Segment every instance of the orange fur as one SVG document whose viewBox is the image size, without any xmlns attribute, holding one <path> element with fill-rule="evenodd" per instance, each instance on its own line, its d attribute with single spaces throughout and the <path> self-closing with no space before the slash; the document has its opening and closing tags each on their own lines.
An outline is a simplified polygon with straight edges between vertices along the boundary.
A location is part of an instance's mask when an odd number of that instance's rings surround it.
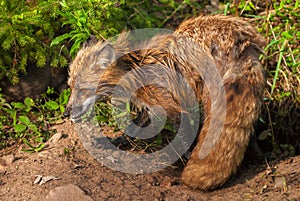
<svg viewBox="0 0 300 201">
<path fill-rule="evenodd" d="M 184 83 L 173 82 L 178 71 L 187 81 L 194 91 L 198 100 L 202 102 L 204 117 L 203 126 L 200 131 L 198 141 L 182 174 L 182 181 L 191 187 L 206 190 L 213 189 L 224 184 L 236 171 L 243 158 L 250 136 L 253 131 L 253 124 L 257 120 L 262 103 L 263 90 L 265 85 L 264 71 L 258 58 L 261 53 L 264 44 L 264 40 L 253 27 L 243 20 L 235 17 L 213 16 L 200 16 L 183 22 L 174 33 L 158 36 L 142 45 L 135 51 L 128 50 L 126 44 L 121 44 L 116 43 L 114 47 L 110 46 L 108 42 L 100 42 L 89 45 L 81 49 L 70 68 L 69 84 L 72 90 L 72 95 L 67 111 L 70 112 L 71 106 L 75 102 L 81 103 L 85 98 L 83 93 L 79 93 L 80 89 L 88 84 L 93 87 L 98 99 L 101 95 L 109 97 L 112 90 L 118 83 L 123 75 L 133 69 L 138 69 L 142 66 L 150 64 L 159 64 L 166 68 L 168 73 L 163 79 L 170 82 L 169 90 L 155 86 L 144 86 L 133 95 L 139 101 L 134 104 L 145 103 L 149 106 L 160 105 L 166 110 L 168 118 L 176 125 L 183 107 L 178 103 L 184 98 L 189 106 L 189 96 Z M 218 127 L 218 121 L 210 125 L 212 114 L 219 111 L 212 111 L 211 102 L 208 89 L 201 74 L 197 71 L 197 67 L 205 69 L 211 67 L 216 67 L 222 79 L 224 85 L 226 102 L 218 102 L 217 108 L 226 105 L 226 115 L 223 128 Z M 202 158 L 199 155 L 210 126 L 212 126 L 214 131 L 221 130 L 220 138 L 206 157 Z M 150 69 L 148 75 L 143 75 L 159 80 L 160 73 Z M 125 89 L 133 88 L 138 81 L 132 79 L 130 82 L 124 84 Z M 119 58 L 112 64 L 113 58 Z M 79 86 L 74 86 L 77 81 Z"/>
</svg>

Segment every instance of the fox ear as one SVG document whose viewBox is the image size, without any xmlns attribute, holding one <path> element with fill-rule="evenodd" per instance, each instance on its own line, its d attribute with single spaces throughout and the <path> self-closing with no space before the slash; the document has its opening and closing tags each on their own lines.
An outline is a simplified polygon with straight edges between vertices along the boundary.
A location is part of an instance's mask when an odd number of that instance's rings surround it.
<svg viewBox="0 0 300 201">
<path fill-rule="evenodd" d="M 105 44 L 97 53 L 97 64 L 100 64 L 101 68 L 106 68 L 110 65 L 115 61 L 115 51 L 112 45 L 108 44 Z"/>
</svg>

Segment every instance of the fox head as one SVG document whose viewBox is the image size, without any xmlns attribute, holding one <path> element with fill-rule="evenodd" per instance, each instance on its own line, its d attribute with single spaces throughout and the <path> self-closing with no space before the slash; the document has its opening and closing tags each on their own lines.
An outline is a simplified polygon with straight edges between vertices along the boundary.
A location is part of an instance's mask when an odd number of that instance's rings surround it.
<svg viewBox="0 0 300 201">
<path fill-rule="evenodd" d="M 114 48 L 109 43 L 105 42 L 97 42 L 93 44 L 89 44 L 85 43 L 70 66 L 68 84 L 71 89 L 71 95 L 65 111 L 63 116 L 69 116 L 74 121 L 79 118 L 92 107 L 96 100 L 102 96 L 104 97 L 108 95 L 111 90 L 109 89 L 110 84 L 104 81 L 102 83 L 102 77 L 109 74 L 104 72 L 112 65 L 114 61 L 116 56 Z"/>
</svg>

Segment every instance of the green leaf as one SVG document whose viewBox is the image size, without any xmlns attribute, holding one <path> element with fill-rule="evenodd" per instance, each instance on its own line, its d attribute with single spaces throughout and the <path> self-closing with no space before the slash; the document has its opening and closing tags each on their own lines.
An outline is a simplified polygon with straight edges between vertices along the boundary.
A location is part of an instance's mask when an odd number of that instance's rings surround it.
<svg viewBox="0 0 300 201">
<path fill-rule="evenodd" d="M 268 130 L 266 130 L 261 133 L 260 134 L 257 139 L 260 140 L 264 140 L 268 138 L 266 137 L 272 136 L 271 131 L 269 128 Z"/>
<path fill-rule="evenodd" d="M 34 132 L 38 132 L 37 126 L 34 124 L 30 124 L 29 123 L 28 128 Z"/>
<path fill-rule="evenodd" d="M 22 149 L 21 151 L 28 153 L 34 153 L 36 151 L 33 149 Z"/>
<path fill-rule="evenodd" d="M 29 108 L 33 106 L 34 106 L 34 102 L 33 99 L 32 99 L 28 97 L 26 98 L 25 98 L 24 102 L 27 107 Z"/>
<path fill-rule="evenodd" d="M 170 125 L 168 124 L 167 123 L 164 127 L 164 129 L 172 132 L 175 132 L 174 128 Z"/>
<path fill-rule="evenodd" d="M 65 34 L 64 34 L 53 39 L 50 45 L 50 47 L 51 47 L 55 45 L 60 44 L 60 43 L 68 38 L 70 38 L 75 34 L 71 33 L 67 33 Z"/>
<path fill-rule="evenodd" d="M 163 145 L 162 144 L 162 136 L 160 132 L 157 136 L 156 141 L 157 146 Z"/>
<path fill-rule="evenodd" d="M 26 106 L 21 102 L 17 102 L 13 104 L 14 108 L 20 109 L 24 109 Z"/>
<path fill-rule="evenodd" d="M 59 103 L 62 105 L 66 105 L 68 102 L 70 94 L 70 89 L 66 89 L 68 90 L 65 90 L 60 94 L 59 99 Z"/>
<path fill-rule="evenodd" d="M 10 35 L 7 36 L 9 37 L 5 37 L 7 38 L 3 41 L 2 46 L 4 50 L 9 50 L 12 46 L 14 42 L 15 38 L 16 37 L 12 34 Z"/>
<path fill-rule="evenodd" d="M 19 116 L 18 118 L 20 122 L 26 125 L 27 127 L 30 123 L 30 119 L 26 116 Z"/>
<path fill-rule="evenodd" d="M 55 90 L 54 92 L 54 88 L 50 87 L 48 87 L 46 93 L 50 95 L 53 94 L 54 94 Z"/>
<path fill-rule="evenodd" d="M 53 110 L 57 110 L 59 108 L 59 104 L 57 102 L 50 100 L 51 101 L 47 101 L 45 104 L 48 109 Z"/>
<path fill-rule="evenodd" d="M 126 117 L 128 117 L 128 113 L 126 110 L 125 112 L 121 112 L 116 114 L 114 114 L 114 118 L 116 119 Z"/>
<path fill-rule="evenodd" d="M 27 127 L 26 125 L 22 124 L 17 124 L 17 126 L 16 124 L 14 128 L 15 132 L 19 133 L 25 131 Z"/>
<path fill-rule="evenodd" d="M 97 117 L 97 121 L 100 122 L 108 122 L 109 120 L 109 118 L 104 116 L 95 116 Z"/>
<path fill-rule="evenodd" d="M 271 87 L 271 93 L 270 91 L 271 95 L 272 95 L 276 86 L 277 79 L 278 77 L 278 73 L 281 66 L 281 64 L 283 57 L 284 51 L 283 51 L 288 41 L 289 40 L 285 39 L 284 40 L 280 49 L 279 57 L 278 60 L 275 73 L 273 80 L 273 83 Z"/>
<path fill-rule="evenodd" d="M 76 39 L 70 50 L 70 54 L 74 56 L 76 54 L 80 47 L 82 43 L 88 39 L 89 35 L 89 33 L 85 33 L 85 32 L 83 33 L 79 33 L 73 36 L 70 40 L 72 40 Z"/>
<path fill-rule="evenodd" d="M 60 106 L 59 108 L 61 113 L 63 113 L 65 111 L 65 107 L 61 105 Z"/>
<path fill-rule="evenodd" d="M 37 142 L 43 142 L 44 138 L 42 137 L 37 137 L 37 139 L 36 137 L 34 141 Z"/>
<path fill-rule="evenodd" d="M 34 148 L 33 144 L 32 146 L 31 143 L 25 138 L 24 137 L 23 141 L 25 144 L 31 148 Z"/>
<path fill-rule="evenodd" d="M 43 143 L 41 144 L 40 144 L 34 149 L 36 152 L 40 151 L 44 148 L 45 144 Z"/>
<path fill-rule="evenodd" d="M 68 6 L 65 0 L 62 0 L 60 3 L 61 6 L 67 8 Z"/>
</svg>

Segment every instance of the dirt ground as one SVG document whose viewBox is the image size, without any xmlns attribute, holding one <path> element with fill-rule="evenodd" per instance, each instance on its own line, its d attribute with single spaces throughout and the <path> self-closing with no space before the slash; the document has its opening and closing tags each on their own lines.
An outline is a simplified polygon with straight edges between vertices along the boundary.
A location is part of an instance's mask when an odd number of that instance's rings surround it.
<svg viewBox="0 0 300 201">
<path fill-rule="evenodd" d="M 300 200 L 300 155 L 279 161 L 272 161 L 268 164 L 263 161 L 257 163 L 251 162 L 244 162 L 235 176 L 221 188 L 211 192 L 202 192 L 198 190 L 193 190 L 181 183 L 180 178 L 181 168 L 168 168 L 162 171 L 149 174 L 133 175 L 115 171 L 103 166 L 92 157 L 83 147 L 71 122 L 68 121 L 55 127 L 62 136 L 59 141 L 53 140 L 49 142 L 43 151 L 31 154 L 20 151 L 22 147 L 17 150 L 11 151 L 0 151 L 0 200 L 5 201 L 30 200 L 34 201 L 41 200 L 45 200 L 50 191 L 58 187 L 73 184 L 81 188 L 88 198 L 96 201 L 105 200 L 154 200 L 158 201 L 163 200 L 214 200 L 270 200 L 275 201 L 280 200 Z M 53 176 L 57 178 L 40 185 L 36 179 L 36 175 L 47 176 Z M 73 200 L 75 199 L 64 199 L 55 199 L 57 200 Z M 62 194 L 69 194 L 68 190 Z M 83 200 L 79 196 L 77 200 Z"/>
</svg>

